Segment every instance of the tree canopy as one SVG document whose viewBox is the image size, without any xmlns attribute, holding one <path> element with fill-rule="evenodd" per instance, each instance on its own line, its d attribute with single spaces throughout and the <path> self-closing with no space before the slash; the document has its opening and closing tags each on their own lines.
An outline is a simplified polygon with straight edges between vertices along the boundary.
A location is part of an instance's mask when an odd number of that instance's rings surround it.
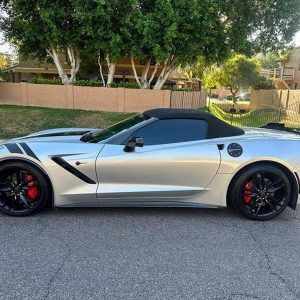
<svg viewBox="0 0 300 300">
<path fill-rule="evenodd" d="M 10 58 L 6 55 L 2 53 L 0 53 L 0 70 L 3 70 L 9 67 L 11 63 L 11 62 Z"/>
<path fill-rule="evenodd" d="M 157 89 L 161 88 L 173 70 L 179 66 L 183 68 L 196 62 L 199 57 L 203 57 L 208 63 L 220 63 L 234 52 L 248 55 L 283 48 L 291 41 L 295 33 L 299 29 L 300 17 L 300 0 L 242 0 L 130 0 L 126 1 L 120 0 L 54 0 L 0 0 L 1 4 L 7 15 L 2 17 L 1 26 L 9 40 L 18 45 L 22 53 L 44 59 L 48 56 L 53 59 L 63 83 L 68 84 L 74 81 L 80 65 L 80 52 L 85 49 L 98 56 L 99 66 L 103 81 L 102 67 L 104 63 L 109 67 L 107 85 L 111 85 L 118 60 L 123 56 L 132 57 L 132 68 L 137 82 L 143 88 L 148 88 L 152 85 Z M 138 77 L 135 68 L 134 58 L 144 59 L 145 63 L 142 75 Z M 71 67 L 70 76 L 66 73 L 60 53 L 67 53 L 68 61 Z M 154 64 L 153 71 L 149 74 L 150 64 Z"/>
<path fill-rule="evenodd" d="M 40 59 L 46 59 L 48 55 L 53 59 L 63 83 L 68 84 L 74 82 L 77 71 L 78 72 L 80 64 L 80 50 L 84 45 L 84 36 L 82 35 L 81 24 L 77 14 L 77 2 L 69 0 L 60 1 L 38 0 L 40 1 L 30 0 L 1 0 L 2 8 L 6 11 L 7 15 L 2 17 L 1 22 L 1 28 L 6 33 L 6 37 L 14 44 L 18 46 L 22 54 Z M 65 55 L 71 67 L 70 76 L 65 72 L 64 63 L 66 60 Z"/>
<path fill-rule="evenodd" d="M 229 88 L 233 96 L 233 100 L 235 103 L 237 93 L 242 90 L 246 90 L 254 86 L 259 82 L 260 78 L 260 69 L 261 67 L 259 61 L 255 58 L 248 58 L 243 55 L 235 55 L 235 56 L 226 61 L 219 71 L 213 74 L 218 77 L 214 80 L 219 83 L 219 85 L 224 87 Z"/>
</svg>

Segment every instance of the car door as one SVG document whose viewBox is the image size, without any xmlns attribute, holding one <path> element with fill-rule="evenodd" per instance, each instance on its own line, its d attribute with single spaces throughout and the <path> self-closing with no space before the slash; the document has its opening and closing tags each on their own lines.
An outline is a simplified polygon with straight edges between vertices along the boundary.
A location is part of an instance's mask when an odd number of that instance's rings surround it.
<svg viewBox="0 0 300 300">
<path fill-rule="evenodd" d="M 202 120 L 176 119 L 160 120 L 149 124 L 133 133 L 131 136 L 140 137 L 144 139 L 144 147 L 136 147 L 134 151 L 130 152 L 124 152 L 124 146 L 130 137 L 120 145 L 106 144 L 97 158 L 96 167 L 99 183 L 97 194 L 99 201 L 104 201 L 108 199 L 118 199 L 129 200 L 134 198 L 142 200 L 148 198 L 163 198 L 176 197 L 183 198 L 192 196 L 201 192 L 207 187 L 216 174 L 220 164 L 220 153 L 218 147 L 214 142 L 205 139 L 207 130 L 207 123 Z"/>
</svg>

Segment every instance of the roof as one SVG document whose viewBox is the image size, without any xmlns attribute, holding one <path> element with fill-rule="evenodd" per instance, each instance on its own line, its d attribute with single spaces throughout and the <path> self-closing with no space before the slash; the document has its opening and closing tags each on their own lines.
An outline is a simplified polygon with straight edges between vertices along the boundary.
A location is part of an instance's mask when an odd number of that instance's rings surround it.
<svg viewBox="0 0 300 300">
<path fill-rule="evenodd" d="M 154 109 L 146 111 L 143 114 L 148 117 L 154 117 L 160 119 L 172 119 L 176 118 L 176 119 L 180 118 L 189 119 L 198 119 L 207 120 L 213 118 L 211 117 L 216 118 L 211 114 L 205 111 L 198 110 L 194 109 L 175 109 L 161 108 L 159 109 Z"/>
<path fill-rule="evenodd" d="M 153 117 L 161 120 L 170 119 L 195 119 L 207 121 L 208 125 L 208 129 L 207 138 L 214 138 L 235 136 L 242 135 L 245 133 L 242 129 L 231 125 L 219 119 L 212 114 L 208 112 L 199 110 L 189 109 L 172 109 L 162 108 L 160 109 L 154 109 L 146 111 L 142 114 L 147 117 Z"/>
</svg>

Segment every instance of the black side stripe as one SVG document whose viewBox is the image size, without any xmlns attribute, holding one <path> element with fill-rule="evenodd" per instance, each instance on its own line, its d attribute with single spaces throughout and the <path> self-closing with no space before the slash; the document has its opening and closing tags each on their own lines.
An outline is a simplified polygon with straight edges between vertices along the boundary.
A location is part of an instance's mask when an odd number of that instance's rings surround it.
<svg viewBox="0 0 300 300">
<path fill-rule="evenodd" d="M 53 159 L 52 160 L 60 166 L 78 178 L 85 182 L 89 184 L 97 184 L 92 179 L 87 176 L 71 165 L 66 162 L 65 160 L 60 157 L 56 156 L 55 156 L 51 158 Z"/>
<path fill-rule="evenodd" d="M 23 154 L 22 150 L 20 148 L 17 144 L 13 143 L 8 143 L 3 145 L 12 153 L 16 153 Z"/>
<path fill-rule="evenodd" d="M 24 150 L 27 155 L 32 157 L 33 158 L 37 160 L 39 160 L 38 158 L 28 145 L 25 143 L 20 143 L 20 145 Z"/>
</svg>

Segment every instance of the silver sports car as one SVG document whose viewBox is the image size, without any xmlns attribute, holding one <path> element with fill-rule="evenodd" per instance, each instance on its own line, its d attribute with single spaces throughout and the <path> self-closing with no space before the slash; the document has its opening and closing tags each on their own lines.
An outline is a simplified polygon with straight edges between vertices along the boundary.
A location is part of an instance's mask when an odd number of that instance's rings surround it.
<svg viewBox="0 0 300 300">
<path fill-rule="evenodd" d="M 4 142 L 0 146 L 0 210 L 9 215 L 16 216 L 23 216 L 38 212 L 50 201 L 57 207 L 155 207 L 159 206 L 172 207 L 221 207 L 232 206 L 245 217 L 256 220 L 266 220 L 277 216 L 288 206 L 295 210 L 297 205 L 299 190 L 300 154 L 300 135 L 295 132 L 283 132 L 284 128 L 270 129 L 238 128 L 225 123 L 209 113 L 195 110 L 165 109 L 155 109 L 133 116 L 104 130 L 74 128 L 43 131 L 24 137 Z"/>
</svg>

